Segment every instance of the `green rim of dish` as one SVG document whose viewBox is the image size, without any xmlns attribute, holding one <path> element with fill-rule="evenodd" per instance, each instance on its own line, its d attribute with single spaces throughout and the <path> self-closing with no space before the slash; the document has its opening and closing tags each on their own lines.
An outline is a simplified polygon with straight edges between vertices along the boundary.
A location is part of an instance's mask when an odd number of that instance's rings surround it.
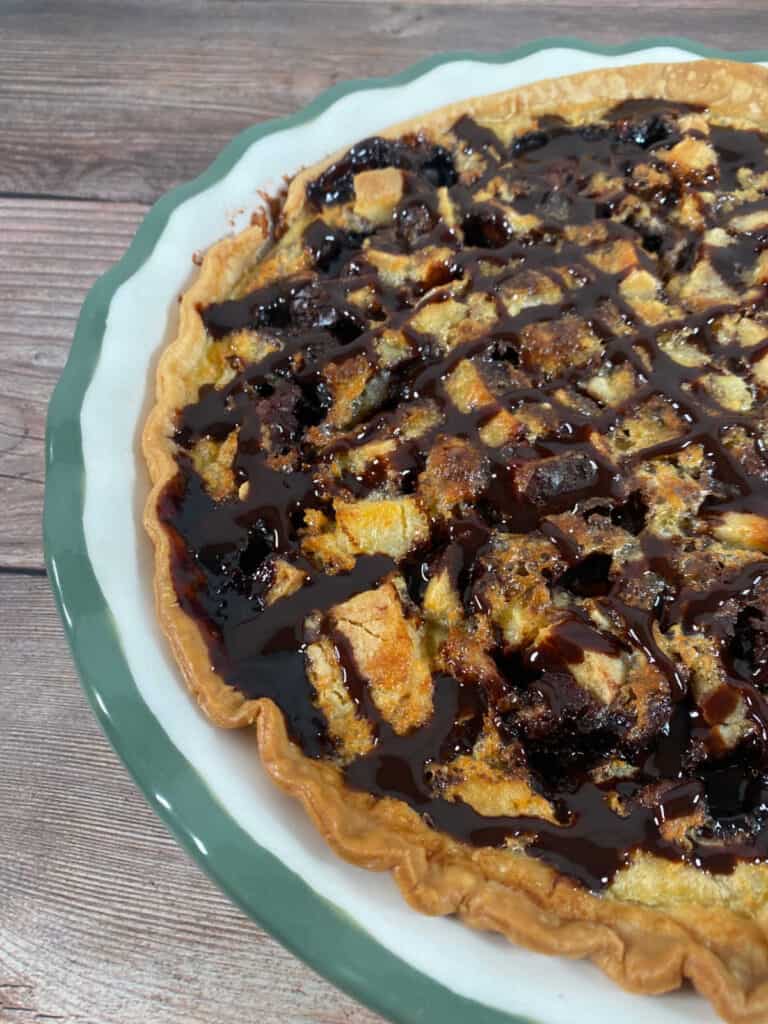
<svg viewBox="0 0 768 1024">
<path fill-rule="evenodd" d="M 313 890 L 275 856 L 258 845 L 229 815 L 191 764 L 178 751 L 142 699 L 129 670 L 115 622 L 97 582 L 87 552 L 83 526 L 85 472 L 80 423 L 81 406 L 101 350 L 108 308 L 115 292 L 147 260 L 175 208 L 226 175 L 250 146 L 271 133 L 307 123 L 348 93 L 407 84 L 440 65 L 464 59 L 491 64 L 511 62 L 548 48 L 562 47 L 604 56 L 626 55 L 656 46 L 676 47 L 700 56 L 751 62 L 768 59 L 768 51 L 754 50 L 728 53 L 679 37 L 643 39 L 620 46 L 594 46 L 572 38 L 554 36 L 494 55 L 460 51 L 429 58 L 392 77 L 351 81 L 333 86 L 297 114 L 253 126 L 237 136 L 200 177 L 167 193 L 150 209 L 124 257 L 94 284 L 82 307 L 68 361 L 50 402 L 46 430 L 46 479 L 43 533 L 48 573 L 82 685 L 102 729 L 148 801 L 190 855 L 243 910 L 315 970 L 371 1008 L 399 1024 L 524 1024 L 524 1019 L 462 997 L 396 957 L 340 909 Z"/>
</svg>

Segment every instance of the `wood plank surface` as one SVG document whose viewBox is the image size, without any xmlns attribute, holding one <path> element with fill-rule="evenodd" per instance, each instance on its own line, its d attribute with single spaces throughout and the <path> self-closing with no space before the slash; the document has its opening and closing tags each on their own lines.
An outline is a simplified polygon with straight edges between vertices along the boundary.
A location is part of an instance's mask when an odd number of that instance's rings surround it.
<svg viewBox="0 0 768 1024">
<path fill-rule="evenodd" d="M 2 816 L 0 858 L 0 1021 L 17 1024 L 53 1019 L 71 1024 L 256 1024 L 374 1022 L 378 1019 L 317 977 L 238 911 L 182 852 L 145 803 L 99 731 L 66 656 L 64 637 L 45 578 L 0 575 L 0 648 L 3 652 L 3 684 L 0 688 L 0 768 Z"/>
<path fill-rule="evenodd" d="M 390 74 L 436 52 L 453 49 L 499 50 L 543 36 L 574 34 L 607 43 L 663 34 L 685 34 L 730 50 L 761 44 L 756 22 L 765 10 L 764 0 L 669 4 L 656 0 L 649 4 L 525 3 L 485 5 L 468 3 L 431 4 L 271 0 L 250 3 L 128 2 L 87 3 L 69 0 L 5 2 L 0 19 L 0 91 L 11 113 L 0 133 L 0 192 L 19 192 L 151 202 L 166 188 L 199 174 L 232 135 L 258 120 L 296 110 L 339 79 Z"/>
<path fill-rule="evenodd" d="M 2 496 L 3 526 L 0 532 L 0 566 L 42 569 L 41 521 L 43 493 L 43 442 L 47 402 L 64 365 L 82 300 L 95 279 L 123 254 L 147 208 L 141 204 L 0 199 L 0 418 L 0 492 Z"/>
<path fill-rule="evenodd" d="M 200 173 L 235 133 L 257 121 L 294 111 L 329 86 L 346 78 L 390 74 L 442 49 L 506 49 L 539 37 L 571 34 L 610 44 L 668 32 L 734 51 L 766 44 L 766 0 L 690 0 L 611 3 L 437 0 L 387 3 L 380 0 L 158 0 L 152 4 L 135 0 L 4 0 L 0 5 L 0 522 L 0 822 L 0 1023 L 11 1024 L 56 1020 L 71 1024 L 367 1024 L 380 1020 L 318 978 L 236 910 L 177 846 L 152 814 L 101 735 L 80 691 L 44 575 L 40 530 L 43 484 L 43 440 L 46 403 L 67 356 L 79 307 L 90 284 L 123 252 L 148 205 L 169 188 Z"/>
</svg>

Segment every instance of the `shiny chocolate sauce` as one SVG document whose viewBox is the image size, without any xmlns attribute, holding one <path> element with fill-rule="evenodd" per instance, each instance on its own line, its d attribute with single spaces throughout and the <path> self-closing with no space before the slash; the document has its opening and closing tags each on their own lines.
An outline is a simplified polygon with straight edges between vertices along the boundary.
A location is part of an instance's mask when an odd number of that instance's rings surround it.
<svg viewBox="0 0 768 1024">
<path fill-rule="evenodd" d="M 553 116 L 508 145 L 465 115 L 452 129 L 465 156 L 480 158 L 484 171 L 470 186 L 460 182 L 454 154 L 419 137 L 363 140 L 306 187 L 317 216 L 303 238 L 314 270 L 200 311 L 212 340 L 252 327 L 280 339 L 281 348 L 256 364 L 241 366 L 225 387 L 202 386 L 197 400 L 177 415 L 178 473 L 160 499 L 160 515 L 172 538 L 172 574 L 180 603 L 204 631 L 216 672 L 247 697 L 269 697 L 282 709 L 290 735 L 310 757 L 334 757 L 334 746 L 305 670 L 306 619 L 321 620 L 335 642 L 350 694 L 375 731 L 374 749 L 343 768 L 349 786 L 407 802 L 434 828 L 476 846 L 502 846 L 511 837 L 524 837 L 528 852 L 593 890 L 603 889 L 637 849 L 725 873 L 741 860 L 763 860 L 768 854 L 768 629 L 762 583 L 768 564 L 757 551 L 754 564 L 699 590 L 683 581 L 676 544 L 645 530 L 645 502 L 626 480 L 637 463 L 703 445 L 713 479 L 701 517 L 732 511 L 768 515 L 768 477 L 758 413 L 726 413 L 700 384 L 715 359 L 747 376 L 767 344 L 747 348 L 718 341 L 713 324 L 720 314 L 764 310 L 765 292 L 654 327 L 640 322 L 620 292 L 621 275 L 600 271 L 585 260 L 585 249 L 566 238 L 565 226 L 604 223 L 609 239 L 634 242 L 644 267 L 664 280 L 707 256 L 726 283 L 744 292 L 743 276 L 768 245 L 765 233 L 744 234 L 722 249 L 667 216 L 688 194 L 737 188 L 739 168 L 768 172 L 767 137 L 755 132 L 713 126 L 709 139 L 718 155 L 718 169 L 696 180 L 651 187 L 632 174 L 682 137 L 677 120 L 695 108 L 654 100 L 623 102 L 596 124 L 575 127 Z M 622 639 L 602 634 L 578 612 L 561 624 L 534 663 L 522 653 L 496 652 L 504 691 L 442 675 L 434 677 L 434 713 L 425 726 L 399 736 L 379 713 L 345 639 L 333 629 L 332 607 L 399 571 L 418 605 L 435 564 L 447 565 L 468 614 L 482 610 L 478 589 L 483 553 L 495 533 L 533 532 L 549 537 L 568 567 L 556 584 L 577 597 L 589 597 L 624 626 Z M 325 575 L 301 554 L 303 511 L 329 508 L 335 495 L 366 497 L 394 475 L 401 494 L 413 493 L 437 436 L 468 438 L 483 455 L 487 478 L 479 501 L 451 522 L 434 523 L 430 542 L 398 563 L 384 556 L 362 556 L 349 573 Z M 651 743 L 633 749 L 606 729 L 541 741 L 520 731 L 513 712 L 520 693 L 534 686 L 547 695 L 554 713 L 567 714 L 562 663 L 579 661 L 587 649 L 613 654 L 640 648 L 668 680 L 671 698 Z M 524 749 L 535 786 L 553 802 L 555 822 L 528 816 L 490 818 L 440 794 L 433 770 L 472 749 L 487 715 Z M 427 284 L 386 285 L 366 258 L 365 234 L 331 227 L 321 219 L 324 208 L 353 198 L 356 172 L 391 166 L 404 170 L 404 192 L 390 225 L 375 232 L 376 248 L 404 254 L 437 244 L 451 251 Z M 520 346 L 522 329 L 568 315 L 582 317 L 601 341 L 600 365 L 632 365 L 641 384 L 621 406 L 563 403 L 594 366 L 575 365 L 549 377 Z M 386 373 L 378 406 L 343 439 L 319 446 L 311 429 L 323 424 L 331 402 L 321 371 L 331 363 L 362 356 L 377 366 L 376 342 L 383 324 L 406 335 L 411 353 Z M 446 353 L 406 322 L 427 291 L 461 278 L 495 299 L 499 317 L 487 331 Z M 632 605 L 605 552 L 584 557 L 549 517 L 571 510 L 603 515 L 639 539 L 642 553 L 627 575 L 660 580 L 660 596 L 650 607 Z M 672 628 L 707 632 L 719 640 L 727 681 L 700 708 L 694 701 L 683 670 L 663 652 L 657 637 Z M 380 437 L 398 436 L 402 403 L 429 399 L 441 412 L 440 423 L 415 440 L 401 440 L 390 460 L 330 484 L 322 469 L 333 456 Z M 682 435 L 612 463 L 592 441 L 619 427 L 627 413 L 658 395 L 685 423 Z M 445 378 L 468 357 L 525 368 L 530 384 L 504 387 L 487 406 L 461 414 L 446 395 Z M 186 454 L 199 439 L 222 440 L 239 427 L 234 473 L 237 484 L 248 483 L 246 498 L 213 500 Z M 479 431 L 498 411 L 544 400 L 555 410 L 558 426 L 532 441 L 495 449 L 484 445 Z M 498 295 L 503 282 L 523 268 L 553 276 L 558 268 L 580 275 L 583 283 L 557 301 L 508 314 Z M 514 209 L 542 220 L 532 237 L 515 235 L 500 208 L 477 196 L 498 175 L 516 185 Z M 731 713 L 742 699 L 757 728 L 735 751 L 717 751 L 711 730 Z M 689 342 L 708 358 L 702 366 L 684 366 L 666 354 L 658 334 L 686 327 Z M 690 814 L 704 801 L 708 820 L 683 847 L 661 836 L 662 822 Z M 267 604 L 279 555 L 305 573 L 305 585 L 291 596 Z M 595 783 L 587 772 L 597 759 L 614 756 L 636 765 L 634 778 Z M 630 193 L 650 204 L 653 223 L 610 219 Z M 445 188 L 459 214 L 460 231 L 439 218 L 438 188 Z M 368 285 L 376 303 L 366 318 L 346 297 Z M 268 464 L 263 431 L 287 456 L 283 469 Z M 716 204 L 703 212 L 709 228 L 722 226 L 730 214 Z M 749 438 L 750 459 L 727 443 L 733 428 Z M 768 210 L 768 198 L 759 198 L 738 211 Z M 598 171 L 609 184 L 600 192 L 587 186 Z M 608 793 L 619 798 L 623 813 L 612 810 Z"/>
</svg>

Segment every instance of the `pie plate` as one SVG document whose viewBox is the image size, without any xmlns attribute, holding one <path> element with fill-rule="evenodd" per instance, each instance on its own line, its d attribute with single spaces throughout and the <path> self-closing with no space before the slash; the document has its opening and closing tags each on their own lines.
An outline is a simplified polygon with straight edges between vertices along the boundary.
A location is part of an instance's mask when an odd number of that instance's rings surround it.
<svg viewBox="0 0 768 1024">
<path fill-rule="evenodd" d="M 286 175 L 386 126 L 456 100 L 584 70 L 635 63 L 691 60 L 701 56 L 766 62 L 768 53 L 721 54 L 685 40 L 650 40 L 619 48 L 597 48 L 572 40 L 551 39 L 492 57 L 457 53 L 432 58 L 394 77 L 337 85 L 294 116 L 253 126 L 237 137 L 200 178 L 165 195 L 149 212 L 124 258 L 94 285 L 83 306 L 69 360 L 51 401 L 47 427 L 47 474 L 44 529 L 48 570 L 83 686 L 102 728 L 149 801 L 188 852 L 237 904 L 316 970 L 384 1016 L 402 1024 L 508 1024 L 512 1022 L 612 1024 L 618 1019 L 646 1022 L 716 1021 L 714 1014 L 691 990 L 654 998 L 633 996 L 617 988 L 589 963 L 552 959 L 512 946 L 500 938 L 475 932 L 451 919 L 422 917 L 407 907 L 389 876 L 362 871 L 333 856 L 298 806 L 273 787 L 261 769 L 252 737 L 211 727 L 189 697 L 156 622 L 152 594 L 152 553 L 140 519 L 150 484 L 139 451 L 139 435 L 153 396 L 153 375 L 159 351 L 175 333 L 178 297 L 194 276 L 193 254 L 246 223 L 266 193 L 277 191 Z"/>
</svg>

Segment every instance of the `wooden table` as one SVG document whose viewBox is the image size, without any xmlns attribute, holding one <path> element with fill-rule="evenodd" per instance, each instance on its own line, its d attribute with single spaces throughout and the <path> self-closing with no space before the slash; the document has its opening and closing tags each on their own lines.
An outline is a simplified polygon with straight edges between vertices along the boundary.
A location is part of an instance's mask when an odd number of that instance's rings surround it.
<svg viewBox="0 0 768 1024">
<path fill-rule="evenodd" d="M 653 34 L 687 34 L 712 45 L 733 49 L 768 46 L 765 0 L 634 3 L 486 3 L 292 2 L 100 1 L 0 0 L 0 595 L 0 647 L 4 674 L 0 691 L 0 1021 L 15 1024 L 48 1020 L 82 1024 L 278 1024 L 371 1024 L 379 1019 L 322 981 L 240 913 L 183 854 L 146 805 L 97 728 L 81 693 L 46 582 L 41 547 L 44 418 L 49 394 L 65 362 L 79 306 L 92 281 L 121 255 L 150 203 L 170 187 L 200 173 L 233 134 L 253 122 L 294 111 L 330 84 L 346 78 L 389 74 L 439 50 L 508 48 L 541 36 L 570 34 L 615 43 Z"/>
</svg>

